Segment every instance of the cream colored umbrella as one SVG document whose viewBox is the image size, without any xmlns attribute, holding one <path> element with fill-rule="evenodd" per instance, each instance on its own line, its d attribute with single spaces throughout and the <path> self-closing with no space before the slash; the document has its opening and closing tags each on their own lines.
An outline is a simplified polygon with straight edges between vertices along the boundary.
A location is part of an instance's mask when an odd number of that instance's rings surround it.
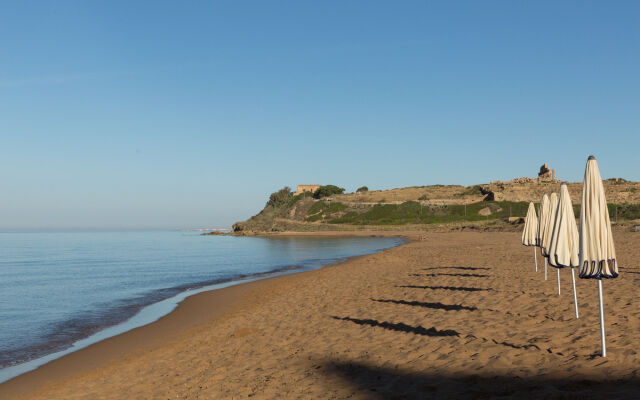
<svg viewBox="0 0 640 400">
<path fill-rule="evenodd" d="M 553 231 L 553 225 L 555 221 L 555 216 L 557 211 L 558 201 L 558 195 L 554 192 L 549 196 L 549 201 L 548 212 L 545 217 L 545 223 L 543 235 L 542 240 L 541 251 L 543 255 L 547 260 L 549 255 L 549 247 L 550 243 L 551 235 Z M 547 279 L 547 275 L 546 260 L 545 261 L 545 280 Z"/>
<path fill-rule="evenodd" d="M 606 358 L 606 348 L 604 322 L 604 312 L 602 290 L 602 278 L 615 278 L 619 275 L 611 229 L 610 221 L 605 194 L 598 166 L 594 156 L 590 156 L 587 161 L 583 186 L 579 233 L 579 278 L 598 280 L 599 307 L 600 315 L 602 356 Z"/>
<path fill-rule="evenodd" d="M 548 216 L 550 203 L 549 202 L 549 198 L 545 192 L 542 199 L 540 204 L 539 221 L 537 239 L 537 244 L 540 249 L 543 256 L 545 255 L 542 249 L 543 237 L 544 232 L 546 224 L 545 224 L 547 216 Z M 545 281 L 547 278 L 547 260 L 544 256 L 545 264 Z"/>
<path fill-rule="evenodd" d="M 571 273 L 573 289 L 575 314 L 579 318 L 575 278 L 573 268 L 579 267 L 579 236 L 575 217 L 567 185 L 563 183 L 560 190 L 559 203 L 550 243 L 549 256 L 549 265 L 557 269 L 558 281 L 558 295 L 560 295 L 560 268 L 570 267 Z"/>
<path fill-rule="evenodd" d="M 525 246 L 533 246 L 534 260 L 536 273 L 537 271 L 537 257 L 536 250 L 537 242 L 538 224 L 538 220 L 533 202 L 529 203 L 528 211 L 526 217 L 524 228 L 522 235 L 522 244 Z"/>
</svg>

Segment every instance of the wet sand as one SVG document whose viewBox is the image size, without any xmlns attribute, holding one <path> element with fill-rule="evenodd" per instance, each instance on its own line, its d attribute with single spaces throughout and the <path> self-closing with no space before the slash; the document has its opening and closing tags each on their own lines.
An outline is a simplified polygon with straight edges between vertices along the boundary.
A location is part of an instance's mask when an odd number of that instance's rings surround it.
<svg viewBox="0 0 640 400">
<path fill-rule="evenodd" d="M 0 398 L 77 399 L 184 398 L 188 399 L 265 398 L 340 398 L 371 399 L 443 397 L 585 397 L 638 398 L 640 393 L 640 357 L 639 353 L 640 309 L 636 297 L 640 276 L 640 233 L 614 232 L 622 277 L 604 281 L 608 358 L 599 357 L 600 342 L 596 280 L 577 280 L 581 319 L 575 320 L 569 270 L 561 270 L 562 295 L 558 297 L 555 270 L 549 268 L 549 280 L 545 281 L 542 261 L 535 273 L 531 248 L 520 246 L 520 234 L 503 232 L 409 233 L 417 240 L 373 255 L 357 257 L 333 267 L 221 289 L 189 297 L 173 312 L 157 322 L 91 346 L 0 385 Z"/>
</svg>

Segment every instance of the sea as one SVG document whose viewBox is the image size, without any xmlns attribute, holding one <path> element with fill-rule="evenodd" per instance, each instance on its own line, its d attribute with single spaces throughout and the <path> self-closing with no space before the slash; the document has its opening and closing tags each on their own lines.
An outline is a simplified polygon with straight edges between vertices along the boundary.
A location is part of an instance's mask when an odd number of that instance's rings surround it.
<svg viewBox="0 0 640 400">
<path fill-rule="evenodd" d="M 110 337 L 152 322 L 172 311 L 184 298 L 200 292 L 273 276 L 300 272 L 334 264 L 349 257 L 368 254 L 400 245 L 405 241 L 399 238 L 365 237 L 275 237 L 202 236 L 198 231 L 76 231 L 0 232 L 0 383 L 69 353 Z"/>
</svg>

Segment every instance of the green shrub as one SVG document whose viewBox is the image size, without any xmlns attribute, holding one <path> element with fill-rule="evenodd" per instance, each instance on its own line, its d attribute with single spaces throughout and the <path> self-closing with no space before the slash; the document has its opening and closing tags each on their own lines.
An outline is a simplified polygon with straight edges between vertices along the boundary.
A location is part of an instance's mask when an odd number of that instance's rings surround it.
<svg viewBox="0 0 640 400">
<path fill-rule="evenodd" d="M 314 192 L 313 197 L 317 199 L 330 196 L 336 194 L 340 194 L 344 193 L 345 189 L 334 185 L 324 185 L 319 188 Z"/>
<path fill-rule="evenodd" d="M 289 204 L 293 197 L 293 193 L 289 187 L 285 186 L 285 187 L 276 192 L 272 193 L 269 199 L 266 204 L 267 206 L 271 206 L 275 208 L 281 207 L 281 206 Z"/>
<path fill-rule="evenodd" d="M 363 186 L 359 188 L 355 191 L 357 192 L 355 193 L 366 192 L 369 190 L 367 186 Z"/>
<path fill-rule="evenodd" d="M 313 197 L 313 192 L 309 191 L 306 191 L 294 196 L 298 199 L 301 199 L 309 197 Z"/>
</svg>

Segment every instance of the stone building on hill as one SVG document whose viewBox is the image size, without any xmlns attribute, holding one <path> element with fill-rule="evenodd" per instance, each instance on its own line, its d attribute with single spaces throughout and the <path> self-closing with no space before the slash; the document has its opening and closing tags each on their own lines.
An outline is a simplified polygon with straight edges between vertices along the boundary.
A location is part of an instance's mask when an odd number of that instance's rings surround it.
<svg viewBox="0 0 640 400">
<path fill-rule="evenodd" d="M 538 180 L 543 181 L 556 181 L 556 176 L 555 169 L 550 169 L 546 162 L 540 168 L 538 175 Z"/>
<path fill-rule="evenodd" d="M 314 193 L 317 189 L 321 187 L 321 185 L 297 185 L 297 189 L 294 195 L 298 195 L 305 192 L 309 192 Z"/>
</svg>

